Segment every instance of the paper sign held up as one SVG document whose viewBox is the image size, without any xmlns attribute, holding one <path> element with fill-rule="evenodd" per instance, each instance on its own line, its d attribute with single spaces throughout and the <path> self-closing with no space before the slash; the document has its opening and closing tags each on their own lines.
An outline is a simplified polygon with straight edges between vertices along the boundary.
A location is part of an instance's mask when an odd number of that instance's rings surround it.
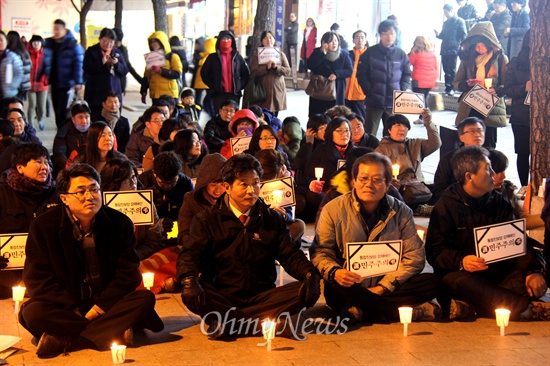
<svg viewBox="0 0 550 366">
<path fill-rule="evenodd" d="M 136 225 L 149 225 L 154 223 L 153 194 L 153 190 L 140 190 L 136 191 L 125 191 L 103 192 L 103 200 L 105 205 L 126 214 L 132 221 Z"/>
<path fill-rule="evenodd" d="M 423 94 L 416 93 L 396 90 L 393 90 L 393 109 L 392 113 L 397 114 L 418 114 L 422 113 L 426 105 Z"/>
<path fill-rule="evenodd" d="M 526 242 L 525 219 L 521 219 L 497 224 L 474 228 L 474 233 L 476 244 L 476 253 L 478 257 L 485 259 L 486 263 L 491 263 L 500 261 L 524 255 L 527 249 Z"/>
<path fill-rule="evenodd" d="M 277 197 L 272 193 L 277 190 L 282 191 L 282 195 L 280 203 L 278 203 L 279 207 L 283 207 L 292 206 L 296 204 L 294 188 L 293 179 L 292 177 L 287 177 L 278 179 L 262 182 L 260 188 L 260 196 L 264 201 L 267 204 L 272 206 L 276 204 Z"/>
<path fill-rule="evenodd" d="M 28 233 L 18 233 L 16 234 L 0 234 L 0 255 L 9 260 L 8 266 L 5 268 L 9 270 L 14 269 L 23 269 L 26 256 L 25 250 Z"/>
<path fill-rule="evenodd" d="M 369 242 L 356 242 L 346 243 L 347 251 L 347 258 L 346 265 L 348 270 L 358 274 L 363 278 L 367 278 L 374 277 L 396 271 L 398 269 L 402 255 L 402 240 L 389 240 L 391 241 Z"/>
<path fill-rule="evenodd" d="M 242 153 L 248 149 L 252 137 L 248 136 L 246 137 L 231 138 L 230 141 L 232 151 L 232 155 L 237 155 Z"/>
<path fill-rule="evenodd" d="M 484 116 L 487 117 L 500 99 L 499 97 L 491 93 L 486 89 L 478 84 L 475 84 L 472 88 L 461 100 L 468 105 L 476 110 Z"/>
</svg>

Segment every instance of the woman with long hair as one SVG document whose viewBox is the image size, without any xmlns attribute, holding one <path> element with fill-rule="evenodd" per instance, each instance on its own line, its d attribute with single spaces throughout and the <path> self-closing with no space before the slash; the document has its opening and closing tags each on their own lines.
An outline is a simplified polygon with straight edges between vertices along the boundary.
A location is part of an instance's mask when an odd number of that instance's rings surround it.
<svg viewBox="0 0 550 366">
<path fill-rule="evenodd" d="M 6 34 L 0 30 L 0 97 L 1 99 L 16 97 L 23 82 L 24 77 L 23 66 L 21 58 L 17 53 L 11 51 L 8 47 L 8 39 Z"/>
<path fill-rule="evenodd" d="M 32 65 L 31 72 L 31 87 L 28 94 L 28 115 L 29 123 L 33 124 L 36 117 L 40 130 L 44 130 L 45 127 L 43 119 L 45 116 L 46 107 L 48 95 L 48 81 L 47 76 L 43 73 L 44 63 L 44 48 L 43 50 L 44 39 L 38 35 L 33 35 L 27 46 L 29 52 Z"/>
<path fill-rule="evenodd" d="M 208 153 L 207 149 L 201 142 L 201 137 L 198 131 L 190 129 L 186 129 L 178 132 L 174 137 L 173 145 L 175 153 L 179 156 L 182 161 L 182 173 L 192 179 L 197 179 L 197 172 L 202 160 Z"/>
<path fill-rule="evenodd" d="M 287 155 L 283 151 L 279 140 L 278 135 L 272 127 L 267 125 L 261 125 L 253 132 L 248 149 L 244 152 L 253 155 L 262 150 L 275 150 L 279 152 L 283 155 L 287 168 L 290 169 L 290 163 Z"/>
<path fill-rule="evenodd" d="M 299 71 L 307 74 L 309 67 L 307 63 L 310 56 L 315 48 L 317 40 L 317 30 L 316 25 L 314 20 L 311 17 L 306 20 L 306 26 L 303 32 L 303 41 L 300 56 L 303 62 L 300 65 Z"/>
<path fill-rule="evenodd" d="M 439 70 L 434 52 L 431 49 L 430 45 L 423 36 L 416 36 L 413 46 L 409 54 L 409 62 L 413 68 L 412 73 L 412 90 L 416 93 L 420 93 L 424 95 L 424 105 L 428 105 L 428 98 L 430 90 L 435 86 Z M 422 120 L 420 118 L 412 123 L 416 124 L 422 124 Z"/>
<path fill-rule="evenodd" d="M 19 33 L 15 31 L 9 31 L 7 35 L 8 43 L 8 48 L 13 52 L 17 54 L 21 58 L 23 70 L 23 78 L 21 83 L 19 87 L 17 97 L 24 101 L 27 99 L 27 94 L 31 87 L 30 75 L 31 73 L 32 64 L 30 56 L 24 44 L 21 40 Z"/>
</svg>

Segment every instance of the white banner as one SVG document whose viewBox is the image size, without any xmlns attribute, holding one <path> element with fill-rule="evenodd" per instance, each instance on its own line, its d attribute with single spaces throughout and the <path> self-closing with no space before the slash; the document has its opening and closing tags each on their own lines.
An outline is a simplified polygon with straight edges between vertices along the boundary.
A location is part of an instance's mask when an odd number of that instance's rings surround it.
<svg viewBox="0 0 550 366">
<path fill-rule="evenodd" d="M 26 256 L 26 251 L 25 251 L 28 233 L 18 233 L 16 234 L 0 234 L 0 255 L 10 260 L 6 269 L 23 269 Z"/>
<path fill-rule="evenodd" d="M 359 274 L 363 278 L 374 277 L 397 271 L 402 255 L 402 240 L 389 240 L 391 241 L 369 242 L 356 242 L 346 243 L 347 249 L 347 269 L 352 272 Z"/>
<path fill-rule="evenodd" d="M 474 228 L 474 232 L 476 244 L 476 253 L 478 257 L 485 259 L 486 263 L 492 263 L 524 255 L 526 254 L 526 244 L 525 219 L 521 219 L 497 224 Z"/>
<path fill-rule="evenodd" d="M 418 114 L 422 113 L 426 105 L 424 99 L 424 95 L 418 93 L 395 90 L 393 92 L 393 109 L 392 113 L 397 114 Z"/>
<path fill-rule="evenodd" d="M 252 137 L 247 135 L 247 137 L 231 138 L 230 141 L 232 153 L 232 155 L 237 155 L 242 153 L 248 149 Z"/>
<path fill-rule="evenodd" d="M 146 69 L 149 70 L 154 66 L 164 67 L 166 61 L 165 56 L 162 52 L 154 51 L 143 55 L 145 59 L 146 65 Z"/>
<path fill-rule="evenodd" d="M 499 97 L 491 93 L 486 89 L 478 84 L 475 84 L 472 88 L 461 100 L 468 105 L 476 110 L 484 116 L 487 117 L 490 113 L 499 100 Z"/>
<path fill-rule="evenodd" d="M 153 194 L 153 190 L 139 190 L 135 191 L 125 191 L 103 192 L 103 201 L 105 205 L 126 214 L 132 221 L 136 225 L 150 225 L 154 223 Z"/>
<path fill-rule="evenodd" d="M 267 205 L 273 205 L 278 204 L 280 207 L 293 206 L 296 204 L 294 188 L 293 179 L 292 177 L 286 177 L 284 178 L 278 179 L 262 182 L 260 186 L 260 196 L 264 201 Z M 277 191 L 281 191 L 280 203 L 275 202 L 279 199 L 273 192 L 279 190 Z"/>
<path fill-rule="evenodd" d="M 275 47 L 259 47 L 258 50 L 258 61 L 260 65 L 266 64 L 266 63 L 270 62 L 274 62 L 278 65 L 282 64 L 281 63 L 281 58 L 280 49 L 279 49 Z"/>
</svg>

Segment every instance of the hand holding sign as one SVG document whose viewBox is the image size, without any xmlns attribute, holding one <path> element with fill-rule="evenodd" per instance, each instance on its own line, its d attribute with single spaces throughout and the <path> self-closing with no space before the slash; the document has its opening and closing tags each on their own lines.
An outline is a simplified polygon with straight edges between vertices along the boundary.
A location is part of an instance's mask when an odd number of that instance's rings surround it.
<svg viewBox="0 0 550 366">
<path fill-rule="evenodd" d="M 472 255 L 467 255 L 469 256 L 465 256 L 462 260 L 462 265 L 465 271 L 472 272 L 480 271 L 484 270 L 488 268 L 487 264 L 485 263 L 485 259 Z"/>
<path fill-rule="evenodd" d="M 361 277 L 359 274 L 351 272 L 345 269 L 340 269 L 335 272 L 334 276 L 334 280 L 339 284 L 344 287 L 351 287 L 353 284 L 362 282 L 361 281 Z"/>
</svg>

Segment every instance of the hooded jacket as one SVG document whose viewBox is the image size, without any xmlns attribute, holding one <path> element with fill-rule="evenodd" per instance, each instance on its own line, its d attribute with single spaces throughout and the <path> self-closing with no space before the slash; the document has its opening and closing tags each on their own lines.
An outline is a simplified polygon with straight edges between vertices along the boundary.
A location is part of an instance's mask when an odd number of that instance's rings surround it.
<svg viewBox="0 0 550 366">
<path fill-rule="evenodd" d="M 244 119 L 248 119 L 253 122 L 253 132 L 259 127 L 259 123 L 257 118 L 255 114 L 251 110 L 247 109 L 242 109 L 237 111 L 233 117 L 231 122 L 229 124 L 228 128 L 232 135 L 232 137 L 236 137 L 238 133 L 237 128 L 236 122 L 240 122 L 240 120 Z M 226 139 L 223 144 L 221 148 L 220 153 L 228 160 L 232 155 L 232 150 L 230 145 L 231 141 L 230 139 Z"/>
<path fill-rule="evenodd" d="M 83 83 L 83 50 L 69 30 L 59 44 L 54 38 L 47 38 L 44 44 L 44 60 L 45 72 L 48 76 L 49 83 L 55 88 L 69 88 L 75 85 Z M 57 64 L 53 65 L 54 57 Z"/>
<path fill-rule="evenodd" d="M 30 55 L 32 66 L 30 78 L 31 84 L 30 92 L 43 92 L 48 90 L 48 81 L 46 76 L 43 72 L 44 66 L 44 50 L 43 46 L 39 51 L 32 47 L 31 42 L 28 43 L 27 49 Z"/>
<path fill-rule="evenodd" d="M 197 214 L 213 206 L 204 196 L 203 191 L 208 184 L 215 181 L 221 181 L 221 169 L 227 160 L 220 153 L 214 153 L 205 156 L 198 170 L 196 184 L 194 190 L 185 194 L 183 204 L 180 209 L 178 217 L 178 245 L 182 246 L 188 242 L 190 234 L 189 232 L 192 220 Z"/>
<path fill-rule="evenodd" d="M 423 51 L 417 53 L 411 52 L 409 55 L 409 61 L 412 67 L 412 73 L 413 87 L 414 85 L 414 81 L 417 81 L 417 88 L 431 88 L 435 87 L 439 71 L 436 58 L 434 53 L 430 51 Z"/>
<path fill-rule="evenodd" d="M 232 50 L 231 54 L 232 60 L 233 90 L 233 94 L 237 96 L 241 96 L 243 91 L 249 80 L 249 70 L 247 64 L 237 50 L 236 41 L 232 33 L 228 31 L 221 31 L 217 37 L 215 53 L 210 54 L 205 61 L 200 73 L 203 81 L 212 92 L 212 96 L 220 95 L 224 93 L 222 83 L 222 75 L 223 75 L 220 46 L 220 40 L 224 37 L 230 37 L 232 41 Z"/>
<path fill-rule="evenodd" d="M 283 123 L 282 127 L 281 132 L 290 141 L 286 144 L 282 144 L 280 145 L 288 157 L 291 165 L 291 169 L 295 170 L 294 164 L 294 160 L 296 157 L 300 148 L 301 143 L 303 135 L 303 131 L 299 122 L 295 122 L 294 121 Z"/>
<path fill-rule="evenodd" d="M 157 99 L 162 95 L 169 95 L 176 99 L 179 99 L 179 92 L 177 80 L 181 77 L 183 68 L 181 61 L 178 55 L 172 52 L 167 35 L 161 31 L 155 31 L 148 37 L 148 41 L 155 39 L 159 41 L 164 51 L 165 57 L 165 65 L 161 69 L 160 73 L 156 73 L 151 70 L 145 69 L 144 76 L 144 82 L 141 87 L 141 95 L 146 94 L 148 87 L 150 90 L 150 97 L 153 99 Z"/>
<path fill-rule="evenodd" d="M 458 125 L 461 121 L 470 116 L 471 111 L 471 107 L 462 101 L 462 97 L 473 87 L 467 85 L 467 80 L 476 78 L 476 69 L 475 60 L 470 53 L 476 53 L 473 48 L 480 39 L 491 42 L 492 48 L 493 57 L 485 64 L 486 76 L 492 75 L 492 85 L 499 95 L 503 88 L 504 82 L 504 78 L 508 61 L 507 57 L 503 54 L 498 40 L 491 22 L 478 22 L 471 30 L 466 38 L 461 45 L 461 62 L 453 82 L 454 89 L 464 92 L 461 96 L 457 116 L 454 123 Z M 496 127 L 504 127 L 508 125 L 506 117 L 506 108 L 502 94 L 501 97 L 488 116 L 484 119 L 485 126 Z"/>
<path fill-rule="evenodd" d="M 6 48 L 0 58 L 0 72 L 1 98 L 7 98 L 14 97 L 18 94 L 19 88 L 23 81 L 23 65 L 20 57 L 15 53 L 10 51 Z M 11 65 L 11 82 L 7 84 L 8 76 L 8 65 Z"/>
<path fill-rule="evenodd" d="M 202 50 L 198 54 L 198 59 L 196 59 L 195 69 L 192 84 L 193 89 L 208 89 L 208 85 L 205 84 L 202 78 L 201 73 L 202 68 L 206 60 L 209 55 L 216 52 L 216 38 L 209 38 L 203 42 Z"/>
</svg>

